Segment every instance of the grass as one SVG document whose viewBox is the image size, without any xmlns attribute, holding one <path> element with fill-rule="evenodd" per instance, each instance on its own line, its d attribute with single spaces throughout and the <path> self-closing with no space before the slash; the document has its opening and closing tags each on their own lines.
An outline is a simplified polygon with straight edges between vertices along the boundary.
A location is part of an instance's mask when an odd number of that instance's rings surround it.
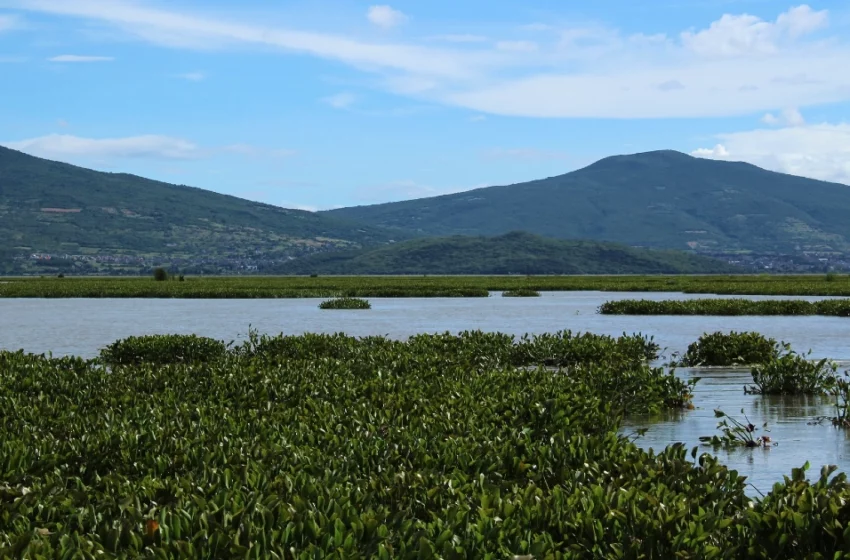
<svg viewBox="0 0 850 560">
<path fill-rule="evenodd" d="M 366 300 L 358 298 L 343 297 L 341 298 L 336 298 L 324 301 L 319 304 L 319 309 L 355 310 L 360 310 L 371 309 L 370 303 Z"/>
<path fill-rule="evenodd" d="M 624 412 L 685 408 L 689 386 L 668 371 L 644 363 L 658 348 L 641 336 L 607 337 L 567 332 L 517 338 L 497 333 L 419 335 L 404 341 L 342 335 L 260 336 L 197 360 L 172 359 L 149 362 L 151 344 L 176 347 L 187 339 L 172 337 L 129 339 L 112 344 L 134 358 L 110 368 L 101 361 L 0 352 L 0 557 L 47 558 L 514 558 L 652 557 L 663 558 L 834 557 L 846 548 L 850 487 L 844 475 L 825 468 L 814 482 L 806 481 L 804 465 L 760 500 L 746 496 L 746 478 L 710 456 L 677 444 L 659 452 L 643 451 L 619 431 Z M 536 368 L 554 353 L 565 357 L 562 369 Z"/>
<path fill-rule="evenodd" d="M 706 293 L 737 295 L 790 295 L 850 296 L 850 277 L 843 275 L 828 280 L 825 275 L 764 276 L 760 275 L 718 275 L 714 276 L 436 276 L 327 277 L 186 277 L 184 282 L 156 282 L 151 278 L 80 277 L 52 278 L 6 278 L 0 286 L 0 297 L 65 298 L 69 297 L 204 298 L 395 297 L 487 297 L 490 291 L 533 290 L 538 292 L 579 290 Z"/>
<path fill-rule="evenodd" d="M 812 302 L 801 300 L 764 300 L 756 301 L 740 298 L 732 299 L 703 299 L 654 301 L 650 300 L 619 300 L 606 302 L 600 306 L 599 313 L 610 315 L 671 315 L 734 316 L 760 315 L 783 316 L 803 316 L 818 315 L 844 317 L 850 317 L 850 299 L 836 300 L 824 300 Z"/>
</svg>

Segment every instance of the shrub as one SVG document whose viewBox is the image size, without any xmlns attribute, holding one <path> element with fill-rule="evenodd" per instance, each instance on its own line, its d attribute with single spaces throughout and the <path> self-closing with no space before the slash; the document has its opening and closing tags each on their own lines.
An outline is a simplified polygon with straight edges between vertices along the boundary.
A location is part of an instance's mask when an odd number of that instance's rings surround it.
<svg viewBox="0 0 850 560">
<path fill-rule="evenodd" d="M 535 290 L 527 288 L 518 288 L 516 289 L 503 291 L 502 294 L 503 297 L 539 297 L 540 293 Z"/>
<path fill-rule="evenodd" d="M 320 309 L 330 309 L 357 310 L 370 309 L 371 307 L 370 303 L 366 300 L 352 297 L 340 297 L 321 302 L 319 306 Z"/>
<path fill-rule="evenodd" d="M 214 339 L 192 335 L 178 335 L 157 335 L 135 336 L 116 341 L 102 350 L 100 354 L 101 359 L 106 363 L 113 366 L 122 365 L 134 365 L 144 363 L 160 365 L 181 363 L 210 362 L 221 358 L 227 353 L 227 347 L 223 342 Z"/>
<path fill-rule="evenodd" d="M 730 366 L 738 364 L 757 364 L 767 362 L 777 357 L 780 352 L 780 346 L 775 339 L 767 338 L 756 332 L 734 332 L 724 333 L 719 331 L 709 334 L 704 334 L 695 342 L 689 345 L 686 353 L 676 365 L 687 367 L 708 366 Z"/>
<path fill-rule="evenodd" d="M 807 355 L 800 355 L 794 352 L 788 353 L 752 368 L 752 377 L 755 385 L 745 389 L 746 392 L 756 394 L 786 395 L 801 394 L 819 394 L 831 389 L 835 386 L 837 380 L 836 373 L 837 366 L 828 360 L 812 361 L 807 359 Z"/>
<path fill-rule="evenodd" d="M 153 270 L 153 276 L 155 281 L 166 281 L 168 278 L 168 274 L 165 268 L 158 267 Z"/>
</svg>

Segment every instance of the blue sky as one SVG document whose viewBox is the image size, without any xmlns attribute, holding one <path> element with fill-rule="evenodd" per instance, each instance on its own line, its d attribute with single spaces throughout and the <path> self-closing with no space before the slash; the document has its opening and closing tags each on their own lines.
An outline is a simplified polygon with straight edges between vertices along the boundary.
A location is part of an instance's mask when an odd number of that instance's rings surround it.
<svg viewBox="0 0 850 560">
<path fill-rule="evenodd" d="M 191 185 L 283 206 L 318 209 L 420 197 L 564 174 L 608 155 L 671 148 L 703 157 L 747 161 L 775 170 L 850 184 L 850 5 L 831 0 L 807 4 L 752 0 L 562 1 L 400 0 L 387 4 L 342 0 L 228 0 L 0 0 L 0 144 L 41 156 L 107 171 L 123 171 L 174 183 Z"/>
</svg>

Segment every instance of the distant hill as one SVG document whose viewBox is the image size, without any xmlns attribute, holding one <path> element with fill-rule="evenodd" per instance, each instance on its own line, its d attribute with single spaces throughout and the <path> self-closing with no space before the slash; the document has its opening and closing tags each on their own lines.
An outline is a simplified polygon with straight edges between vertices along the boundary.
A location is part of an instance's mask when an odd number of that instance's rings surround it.
<svg viewBox="0 0 850 560">
<path fill-rule="evenodd" d="M 301 274 L 379 275 L 390 274 L 655 274 L 675 274 L 720 273 L 742 271 L 718 260 L 670 250 L 635 249 L 621 244 L 590 241 L 567 241 L 550 239 L 522 232 L 514 232 L 497 237 L 471 237 L 459 236 L 418 239 L 364 251 L 319 254 L 294 261 L 275 269 L 278 273 Z"/>
<path fill-rule="evenodd" d="M 620 242 L 635 246 L 716 252 L 756 251 L 795 254 L 807 251 L 850 253 L 850 190 L 848 186 L 767 171 L 749 164 L 701 159 L 673 151 L 658 151 L 605 158 L 583 169 L 555 177 L 518 184 L 483 188 L 456 194 L 402 202 L 346 208 L 323 212 L 327 216 L 344 218 L 418 234 L 431 235 L 498 235 L 517 229 L 560 239 L 588 239 Z"/>
<path fill-rule="evenodd" d="M 377 245 L 410 236 L 311 212 L 285 209 L 186 186 L 177 186 L 126 174 L 105 173 L 38 158 L 0 147 L 0 274 L 54 269 L 96 272 L 104 270 L 134 272 L 164 263 L 190 271 L 223 272 L 250 269 L 259 263 L 270 264 L 322 251 L 358 248 Z"/>
</svg>

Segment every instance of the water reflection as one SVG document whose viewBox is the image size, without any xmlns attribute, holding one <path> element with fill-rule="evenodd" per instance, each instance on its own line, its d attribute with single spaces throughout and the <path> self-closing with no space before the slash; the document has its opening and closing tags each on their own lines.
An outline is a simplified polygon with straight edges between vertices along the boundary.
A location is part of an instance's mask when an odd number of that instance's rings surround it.
<svg viewBox="0 0 850 560">
<path fill-rule="evenodd" d="M 690 368 L 677 371 L 685 379 L 701 377 L 694 390 L 694 411 L 672 411 L 661 415 L 629 417 L 626 421 L 622 433 L 629 433 L 642 428 L 646 429 L 645 435 L 635 441 L 640 447 L 658 451 L 673 443 L 682 442 L 689 446 L 700 446 L 701 452 L 711 452 L 731 468 L 748 477 L 756 492 L 767 493 L 775 483 L 790 475 L 793 468 L 802 467 L 807 460 L 812 464 L 808 473 L 809 479 L 818 478 L 822 465 L 837 464 L 840 471 L 850 471 L 850 430 L 835 428 L 827 420 L 817 424 L 818 419 L 833 414 L 833 399 L 828 396 L 767 396 L 744 394 L 743 386 L 753 384 L 749 368 Z M 777 446 L 761 448 L 716 449 L 700 444 L 699 437 L 720 435 L 717 425 L 720 420 L 714 416 L 714 409 L 719 409 L 744 422 L 745 416 L 757 426 L 756 433 L 769 435 Z M 768 433 L 761 428 L 766 421 Z"/>
</svg>

